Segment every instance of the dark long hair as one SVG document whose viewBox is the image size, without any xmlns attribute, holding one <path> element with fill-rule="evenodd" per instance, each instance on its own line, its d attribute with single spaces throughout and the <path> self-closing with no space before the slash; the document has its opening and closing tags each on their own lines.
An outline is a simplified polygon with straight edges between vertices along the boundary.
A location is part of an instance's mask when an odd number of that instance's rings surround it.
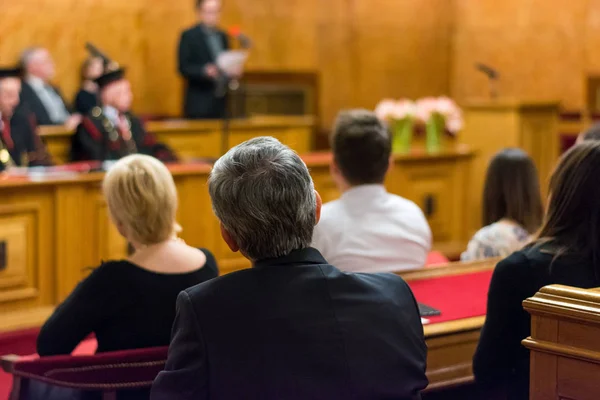
<svg viewBox="0 0 600 400">
<path fill-rule="evenodd" d="M 578 256 L 584 259 L 592 261 L 595 269 L 596 277 L 600 277 L 600 141 L 586 141 L 573 147 L 562 156 L 550 179 L 548 209 L 534 245 L 547 245 L 548 250 L 557 257 L 568 254 Z"/>
<path fill-rule="evenodd" d="M 498 152 L 492 159 L 488 167 L 485 182 L 483 196 L 483 225 L 487 226 L 504 218 L 508 218 L 519 224 L 530 233 L 536 232 L 542 223 L 543 211 L 537 170 L 531 158 L 522 149 L 510 148 Z"/>
</svg>

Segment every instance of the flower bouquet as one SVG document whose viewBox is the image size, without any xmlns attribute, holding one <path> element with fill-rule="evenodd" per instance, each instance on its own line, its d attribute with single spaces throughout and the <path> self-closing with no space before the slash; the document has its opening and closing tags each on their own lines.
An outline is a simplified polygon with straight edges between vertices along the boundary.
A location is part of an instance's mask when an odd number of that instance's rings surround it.
<svg viewBox="0 0 600 400">
<path fill-rule="evenodd" d="M 388 123 L 392 132 L 392 151 L 395 153 L 407 153 L 410 149 L 414 128 L 416 113 L 416 107 L 415 103 L 409 100 L 397 100 L 386 99 L 379 103 L 375 110 L 375 114 L 382 120 Z"/>
</svg>

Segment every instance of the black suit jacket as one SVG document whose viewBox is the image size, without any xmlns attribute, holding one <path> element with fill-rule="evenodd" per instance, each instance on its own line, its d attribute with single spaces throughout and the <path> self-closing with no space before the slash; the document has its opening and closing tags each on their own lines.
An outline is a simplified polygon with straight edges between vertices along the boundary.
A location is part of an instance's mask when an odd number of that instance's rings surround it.
<svg viewBox="0 0 600 400">
<path fill-rule="evenodd" d="M 86 161 L 95 160 L 99 161 L 119 159 L 134 152 L 150 155 L 164 162 L 178 161 L 175 153 L 167 146 L 156 141 L 155 137 L 146 131 L 141 120 L 129 112 L 124 114 L 130 123 L 131 139 L 135 147 L 132 152 L 131 143 L 127 143 L 120 132 L 108 119 L 100 107 L 94 107 L 82 120 L 71 140 L 71 161 Z"/>
<path fill-rule="evenodd" d="M 37 128 L 35 124 L 35 119 L 25 108 L 16 110 L 10 119 L 10 142 L 6 143 L 4 136 L 2 136 L 3 147 L 7 148 L 10 154 L 12 160 L 16 166 L 45 166 L 52 165 L 51 159 L 42 141 L 37 132 Z M 0 165 L 0 169 L 4 169 L 4 165 Z"/>
<path fill-rule="evenodd" d="M 179 44 L 178 59 L 179 71 L 186 81 L 186 86 L 184 94 L 184 117 L 189 118 L 222 118 L 225 112 L 226 99 L 215 96 L 216 86 L 214 80 L 205 74 L 205 68 L 207 64 L 215 63 L 216 61 L 208 43 L 208 39 L 203 26 L 199 24 L 183 32 Z M 217 31 L 222 39 L 223 49 L 229 49 L 228 36 L 222 31 Z"/>
<path fill-rule="evenodd" d="M 28 110 L 34 114 L 38 125 L 56 125 L 51 119 L 48 112 L 40 99 L 32 87 L 25 81 L 22 82 L 20 109 L 21 108 Z M 71 111 L 68 105 L 58 87 L 52 86 L 54 90 L 62 99 L 66 109 L 70 112 Z"/>
<path fill-rule="evenodd" d="M 253 268 L 229 274 L 190 288 L 179 295 L 169 354 L 165 370 L 159 374 L 153 385 L 151 399 L 229 400 L 234 399 L 255 400 L 335 400 L 416 399 L 428 382 L 426 376 L 426 347 L 419 312 L 411 290 L 400 277 L 390 274 L 346 274 L 328 264 L 317 250 L 309 248 L 295 251 L 285 257 L 257 262 Z"/>
</svg>

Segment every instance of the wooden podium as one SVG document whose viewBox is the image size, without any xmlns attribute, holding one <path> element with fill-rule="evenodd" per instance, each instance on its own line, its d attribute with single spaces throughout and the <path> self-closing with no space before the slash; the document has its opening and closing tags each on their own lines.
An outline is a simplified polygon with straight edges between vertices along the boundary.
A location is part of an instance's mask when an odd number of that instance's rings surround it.
<svg viewBox="0 0 600 400">
<path fill-rule="evenodd" d="M 559 156 L 558 119 L 558 102 L 550 101 L 528 102 L 505 99 L 495 100 L 475 100 L 467 102 L 463 107 L 465 122 L 465 126 L 460 135 L 461 142 L 467 144 L 477 153 L 472 167 L 471 188 L 470 192 L 472 209 L 471 227 L 472 233 L 481 227 L 481 201 L 485 176 L 488 164 L 495 153 L 507 147 L 519 147 L 529 153 L 535 162 L 539 172 L 542 195 L 546 197 L 548 178 Z"/>
<path fill-rule="evenodd" d="M 531 315 L 531 336 L 523 341 L 523 345 L 530 350 L 531 373 L 530 400 L 542 400 L 567 399 L 572 400 L 595 400 L 600 398 L 600 325 L 600 289 L 580 289 L 557 285 L 544 287 L 533 297 L 524 301 L 524 307 Z"/>
</svg>

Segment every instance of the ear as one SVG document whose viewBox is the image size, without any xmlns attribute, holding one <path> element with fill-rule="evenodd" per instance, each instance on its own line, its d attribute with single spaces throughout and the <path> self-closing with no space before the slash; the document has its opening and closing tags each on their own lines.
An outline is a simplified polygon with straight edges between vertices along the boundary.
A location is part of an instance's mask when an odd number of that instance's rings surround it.
<svg viewBox="0 0 600 400">
<path fill-rule="evenodd" d="M 394 166 L 395 165 L 394 161 L 394 157 L 392 153 L 389 158 L 389 163 L 388 168 L 386 172 L 386 174 L 390 172 Z"/>
<path fill-rule="evenodd" d="M 319 193 L 315 189 L 316 201 L 316 208 L 315 213 L 316 217 L 315 226 L 320 221 L 322 205 L 322 199 Z"/>
<path fill-rule="evenodd" d="M 237 243 L 232 237 L 228 231 L 225 228 L 221 222 L 220 224 L 220 229 L 221 235 L 223 239 L 231 250 L 232 251 L 237 253 L 240 249 Z"/>
<path fill-rule="evenodd" d="M 339 191 L 343 192 L 348 189 L 349 185 L 346 181 L 342 174 L 342 173 L 335 160 L 332 160 L 329 167 L 330 173 L 331 176 L 335 184 Z"/>
</svg>

